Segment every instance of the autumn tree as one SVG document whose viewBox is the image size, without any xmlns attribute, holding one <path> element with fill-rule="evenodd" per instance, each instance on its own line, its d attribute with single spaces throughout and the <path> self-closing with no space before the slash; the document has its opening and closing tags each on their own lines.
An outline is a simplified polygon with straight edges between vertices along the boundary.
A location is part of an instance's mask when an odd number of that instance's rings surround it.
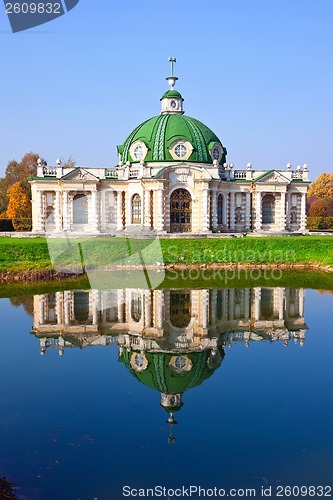
<svg viewBox="0 0 333 500">
<path fill-rule="evenodd" d="M 8 186 L 5 180 L 6 179 L 0 179 L 0 216 L 5 212 L 6 212 L 8 201 L 8 199 L 6 195 L 6 192 L 8 188 Z"/>
<path fill-rule="evenodd" d="M 308 192 L 308 198 L 315 197 L 325 199 L 333 199 L 333 173 L 329 174 L 323 172 L 311 185 Z"/>
<path fill-rule="evenodd" d="M 310 199 L 309 210 L 308 208 L 308 213 L 310 217 L 326 217 L 329 215 L 328 210 L 328 204 L 324 199 L 315 197 Z"/>
<path fill-rule="evenodd" d="M 37 175 L 37 161 L 40 155 L 30 152 L 23 156 L 20 162 L 13 160 L 8 163 L 5 173 L 5 177 L 0 180 L 0 214 L 3 215 L 7 208 L 8 198 L 6 194 L 8 189 L 15 183 L 20 182 L 21 185 L 29 199 L 31 199 L 31 188 L 28 181 L 28 177 Z"/>
<path fill-rule="evenodd" d="M 28 181 L 28 177 L 35 176 L 37 173 L 37 163 L 39 156 L 38 154 L 30 152 L 30 153 L 25 154 L 19 163 L 14 160 L 8 163 L 5 174 L 5 178 L 8 184 L 8 187 L 17 182 L 20 182 L 30 200 L 31 197 L 31 189 L 30 185 Z"/>
<path fill-rule="evenodd" d="M 310 217 L 325 217 L 333 215 L 333 174 L 322 173 L 311 185 L 308 191 L 308 213 Z"/>
<path fill-rule="evenodd" d="M 31 203 L 25 191 L 20 182 L 16 182 L 8 188 L 6 194 L 8 198 L 8 204 L 7 209 L 5 213 L 6 217 L 12 219 L 15 230 L 27 230 L 30 228 L 31 212 Z"/>
</svg>

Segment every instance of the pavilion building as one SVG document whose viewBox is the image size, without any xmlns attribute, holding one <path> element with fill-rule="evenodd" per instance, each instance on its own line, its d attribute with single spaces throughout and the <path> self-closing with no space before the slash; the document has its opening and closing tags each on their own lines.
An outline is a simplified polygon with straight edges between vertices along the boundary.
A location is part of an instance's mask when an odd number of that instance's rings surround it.
<svg viewBox="0 0 333 500">
<path fill-rule="evenodd" d="M 119 158 L 118 165 L 114 168 L 63 167 L 59 160 L 56 167 L 49 167 L 40 159 L 36 178 L 31 178 L 33 231 L 40 233 L 50 232 L 54 234 L 73 233 L 98 234 L 125 234 L 128 230 L 146 233 L 152 231 L 162 234 L 171 233 L 204 234 L 222 232 L 306 232 L 306 195 L 310 183 L 307 164 L 294 170 L 289 163 L 285 169 L 275 170 L 270 168 L 255 170 L 249 162 L 244 170 L 235 169 L 232 163 L 227 164 L 227 150 L 217 135 L 203 123 L 185 114 L 182 95 L 174 88 L 177 77 L 167 77 L 170 89 L 161 96 L 161 112 L 137 126 L 117 149 Z"/>
</svg>

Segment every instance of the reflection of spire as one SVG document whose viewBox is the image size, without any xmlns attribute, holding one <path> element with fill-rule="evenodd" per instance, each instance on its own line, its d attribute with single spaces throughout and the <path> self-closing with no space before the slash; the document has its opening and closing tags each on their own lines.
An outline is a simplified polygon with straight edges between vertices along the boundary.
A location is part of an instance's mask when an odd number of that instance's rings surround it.
<svg viewBox="0 0 333 500">
<path fill-rule="evenodd" d="M 170 413 L 170 414 L 166 422 L 166 423 L 170 425 L 170 433 L 168 439 L 168 443 L 170 443 L 170 444 L 175 442 L 175 438 L 173 435 L 173 426 L 178 423 L 177 422 L 174 417 L 172 413 Z"/>
</svg>

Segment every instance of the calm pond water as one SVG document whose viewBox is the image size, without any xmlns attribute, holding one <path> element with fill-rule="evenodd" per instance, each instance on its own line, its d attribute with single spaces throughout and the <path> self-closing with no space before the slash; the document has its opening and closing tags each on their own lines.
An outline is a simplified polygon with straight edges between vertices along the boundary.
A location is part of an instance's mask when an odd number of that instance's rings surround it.
<svg viewBox="0 0 333 500">
<path fill-rule="evenodd" d="M 0 472 L 17 485 L 19 499 L 36 500 L 116 500 L 128 497 L 129 489 L 164 487 L 170 490 L 163 498 L 171 498 L 179 493 L 176 488 L 193 486 L 221 490 L 255 488 L 257 498 L 261 496 L 261 487 L 272 488 L 271 496 L 276 499 L 278 486 L 332 486 L 333 468 L 333 338 L 332 323 L 333 295 L 327 292 L 289 288 L 255 288 L 249 289 L 181 289 L 153 290 L 131 289 L 70 291 L 1 300 L 1 349 Z M 328 487 L 322 495 L 316 489 L 316 496 L 327 496 L 333 493 Z M 315 496 L 303 489 L 303 499 Z M 240 489 L 236 497 L 245 496 Z"/>
</svg>

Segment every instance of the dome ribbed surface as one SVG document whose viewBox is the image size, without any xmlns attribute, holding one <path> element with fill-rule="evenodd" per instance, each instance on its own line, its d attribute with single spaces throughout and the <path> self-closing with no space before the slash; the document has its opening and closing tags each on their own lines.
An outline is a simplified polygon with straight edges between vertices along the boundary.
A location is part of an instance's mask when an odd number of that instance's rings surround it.
<svg viewBox="0 0 333 500">
<path fill-rule="evenodd" d="M 131 144 L 136 141 L 141 141 L 148 147 L 148 152 L 145 158 L 145 162 L 171 162 L 178 161 L 183 162 L 182 157 L 178 160 L 174 160 L 171 155 L 169 149 L 172 144 L 177 140 L 181 140 L 190 142 L 194 149 L 191 155 L 187 161 L 191 162 L 212 163 L 212 158 L 209 152 L 209 149 L 213 143 L 222 143 L 211 129 L 198 120 L 181 114 L 164 114 L 153 117 L 136 127 L 127 138 L 122 146 L 118 146 L 118 151 L 122 153 L 122 163 L 129 161 L 134 164 L 136 160 L 130 156 L 129 152 Z M 221 165 L 225 162 L 225 154 L 220 160 Z M 171 90 L 167 92 L 177 92 Z"/>
</svg>

